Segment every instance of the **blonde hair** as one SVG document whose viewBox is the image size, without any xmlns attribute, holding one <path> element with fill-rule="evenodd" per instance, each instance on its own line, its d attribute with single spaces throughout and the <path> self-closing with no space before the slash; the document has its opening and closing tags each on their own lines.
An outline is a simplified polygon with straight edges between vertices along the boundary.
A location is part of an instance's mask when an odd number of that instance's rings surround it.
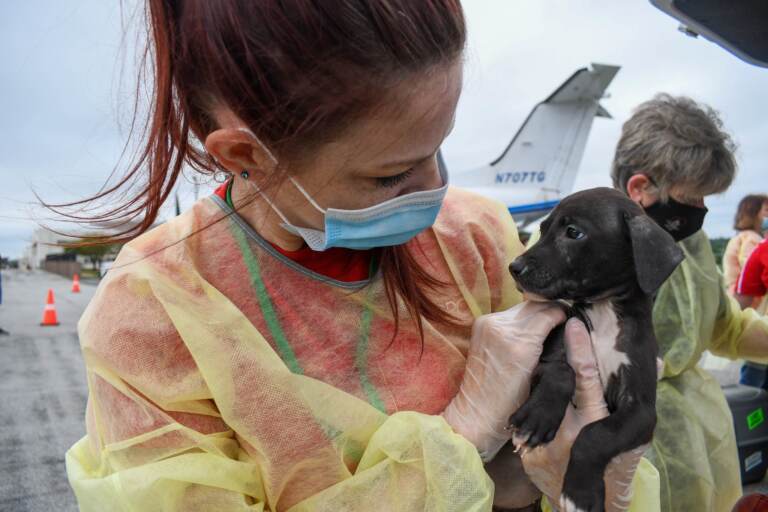
<svg viewBox="0 0 768 512">
<path fill-rule="evenodd" d="M 662 200 L 666 201 L 672 188 L 687 197 L 701 197 L 727 190 L 735 177 L 736 163 L 734 156 L 736 145 L 725 130 L 717 112 L 707 105 L 699 104 L 687 97 L 658 94 L 652 99 L 641 104 L 635 109 L 631 118 L 624 123 L 613 162 L 611 175 L 614 187 L 626 192 L 627 181 L 635 174 L 642 173 L 650 177 L 657 186 Z"/>
</svg>

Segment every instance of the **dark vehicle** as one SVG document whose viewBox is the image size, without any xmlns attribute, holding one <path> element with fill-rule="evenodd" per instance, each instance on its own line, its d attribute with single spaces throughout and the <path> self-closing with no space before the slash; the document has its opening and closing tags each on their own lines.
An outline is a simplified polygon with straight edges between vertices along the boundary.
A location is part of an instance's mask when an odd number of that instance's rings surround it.
<svg viewBox="0 0 768 512">
<path fill-rule="evenodd" d="M 681 32 L 694 37 L 701 36 L 716 43 L 741 59 L 757 66 L 768 67 L 768 4 L 765 0 L 741 0 L 737 2 L 718 0 L 650 0 L 653 5 L 681 22 Z"/>
</svg>

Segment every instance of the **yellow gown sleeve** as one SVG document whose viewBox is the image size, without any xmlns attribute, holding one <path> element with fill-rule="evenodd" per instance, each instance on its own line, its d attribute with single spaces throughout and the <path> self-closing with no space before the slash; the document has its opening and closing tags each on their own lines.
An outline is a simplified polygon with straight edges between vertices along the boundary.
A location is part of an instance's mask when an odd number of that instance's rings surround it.
<svg viewBox="0 0 768 512">
<path fill-rule="evenodd" d="M 765 316 L 758 314 L 753 308 L 741 309 L 736 300 L 720 289 L 720 303 L 714 327 L 712 342 L 708 350 L 719 356 L 735 359 L 740 358 L 764 364 L 768 363 L 768 321 Z"/>
<path fill-rule="evenodd" d="M 89 390 L 86 418 L 87 435 L 68 450 L 66 460 L 68 477 L 82 512 L 100 512 L 107 510 L 138 512 L 198 510 L 259 511 L 264 509 L 265 497 L 259 467 L 244 450 L 214 404 L 190 354 L 145 282 L 119 270 L 112 270 L 113 275 L 104 280 L 78 325 Z"/>
<path fill-rule="evenodd" d="M 493 483 L 486 474 L 475 447 L 459 435 L 454 433 L 442 417 L 405 411 L 392 414 L 371 437 L 354 476 L 322 491 L 290 508 L 289 512 L 355 512 L 359 510 L 490 512 L 493 494 Z"/>
<path fill-rule="evenodd" d="M 176 420 L 167 412 L 155 406 L 120 380 L 114 386 L 106 379 L 92 371 L 89 376 L 90 392 L 87 416 L 88 435 L 75 444 L 66 454 L 67 474 L 82 512 L 110 510 L 130 512 L 199 510 L 264 511 L 264 494 L 258 467 L 240 447 L 232 432 L 213 416 L 179 414 L 181 421 Z"/>
<path fill-rule="evenodd" d="M 204 434 L 171 420 L 159 428 L 150 428 L 144 433 L 132 432 L 129 440 L 100 447 L 94 445 L 102 435 L 109 435 L 110 430 L 126 430 L 124 422 L 142 409 L 145 415 L 139 420 L 153 426 L 167 414 L 135 397 L 137 403 L 129 404 L 116 397 L 125 395 L 108 384 L 98 383 L 98 390 L 92 391 L 88 409 L 88 434 L 66 453 L 67 472 L 81 511 L 158 512 L 205 511 L 268 511 L 259 467 L 239 445 L 230 431 Z M 401 412 L 388 417 L 370 438 L 354 474 L 291 507 L 290 512 L 332 512 L 364 510 L 372 503 L 378 503 L 382 510 L 448 510 L 478 512 L 490 510 L 493 487 L 473 446 L 451 430 L 442 417 L 410 412 Z M 111 425 L 100 425 L 98 410 L 122 407 L 124 412 L 114 414 Z M 92 399 L 113 394 L 119 403 L 103 404 Z M 184 421 L 192 424 L 200 419 L 187 416 Z M 129 396 L 131 391 L 119 386 Z"/>
</svg>

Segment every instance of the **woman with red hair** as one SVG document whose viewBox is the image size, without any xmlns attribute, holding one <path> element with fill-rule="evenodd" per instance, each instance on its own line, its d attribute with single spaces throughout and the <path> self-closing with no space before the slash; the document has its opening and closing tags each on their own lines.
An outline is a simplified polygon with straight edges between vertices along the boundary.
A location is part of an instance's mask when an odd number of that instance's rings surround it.
<svg viewBox="0 0 768 512">
<path fill-rule="evenodd" d="M 572 441 L 582 426 L 607 414 L 586 328 L 577 322 L 568 324 L 567 335 L 577 386 L 575 405 L 554 441 L 519 458 L 508 446 L 507 420 L 526 397 L 545 336 L 566 317 L 558 305 L 523 303 L 506 267 L 523 250 L 505 206 L 450 187 L 437 162 L 437 149 L 452 128 L 461 86 L 465 25 L 459 0 L 339 0 L 331 3 L 296 0 L 148 0 L 152 101 L 144 147 L 125 179 L 96 198 L 116 198 L 97 221 L 134 221 L 113 238 L 127 243 L 80 321 L 79 330 L 89 383 L 86 436 L 67 453 L 68 475 L 82 510 L 321 510 L 483 510 L 532 506 L 542 493 L 558 501 Z M 648 511 L 658 508 L 658 481 L 637 452 L 615 460 L 605 474 L 607 510 L 629 507 L 636 467 L 634 509 Z M 225 179 L 217 194 L 197 202 L 189 211 L 149 231 L 184 166 Z"/>
</svg>

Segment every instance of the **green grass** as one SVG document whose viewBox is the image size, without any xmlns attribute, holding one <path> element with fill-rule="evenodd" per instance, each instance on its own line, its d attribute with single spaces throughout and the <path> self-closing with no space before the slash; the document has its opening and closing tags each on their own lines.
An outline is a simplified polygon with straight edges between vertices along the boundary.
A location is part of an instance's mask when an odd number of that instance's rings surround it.
<svg viewBox="0 0 768 512">
<path fill-rule="evenodd" d="M 80 277 L 83 278 L 99 278 L 99 273 L 97 270 L 89 269 L 81 269 Z"/>
<path fill-rule="evenodd" d="M 722 269 L 722 261 L 726 246 L 729 240 L 728 238 L 713 238 L 715 239 L 710 239 L 710 241 L 717 265 Z"/>
</svg>

